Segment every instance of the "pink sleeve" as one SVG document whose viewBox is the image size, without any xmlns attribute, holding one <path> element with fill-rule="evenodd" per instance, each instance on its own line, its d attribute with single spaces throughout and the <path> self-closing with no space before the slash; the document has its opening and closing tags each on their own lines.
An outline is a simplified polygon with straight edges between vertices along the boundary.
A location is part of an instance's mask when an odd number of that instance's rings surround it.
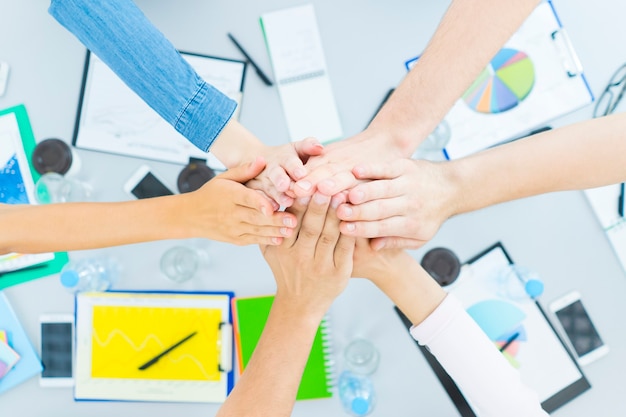
<svg viewBox="0 0 626 417">
<path fill-rule="evenodd" d="M 518 371 L 510 365 L 482 330 L 463 308 L 460 302 L 450 293 L 439 306 L 420 324 L 411 328 L 410 333 L 420 344 L 426 346 L 456 383 L 460 390 L 479 416 L 484 417 L 498 416 L 522 417 L 549 416 L 541 407 L 539 399 L 534 391 L 522 383 Z"/>
</svg>

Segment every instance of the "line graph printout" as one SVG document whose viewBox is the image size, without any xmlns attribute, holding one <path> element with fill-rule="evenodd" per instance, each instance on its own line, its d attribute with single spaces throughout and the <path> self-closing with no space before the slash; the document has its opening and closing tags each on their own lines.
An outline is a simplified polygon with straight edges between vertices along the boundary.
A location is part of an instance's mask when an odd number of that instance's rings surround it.
<svg viewBox="0 0 626 417">
<path fill-rule="evenodd" d="M 76 301 L 76 380 L 75 399 L 143 401 L 192 402 L 223 402 L 227 396 L 228 380 L 226 373 L 220 370 L 220 362 L 222 342 L 221 323 L 229 323 L 230 296 L 226 295 L 175 293 L 94 292 L 78 294 Z M 156 357 L 160 358 L 144 370 L 138 369 Z M 167 350 L 193 333 L 191 337 L 173 349 Z"/>
</svg>

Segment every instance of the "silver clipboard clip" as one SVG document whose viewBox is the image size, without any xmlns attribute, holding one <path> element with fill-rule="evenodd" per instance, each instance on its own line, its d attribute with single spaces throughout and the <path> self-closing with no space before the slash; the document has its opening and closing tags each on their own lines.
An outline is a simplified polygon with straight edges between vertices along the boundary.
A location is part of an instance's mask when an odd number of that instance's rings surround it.
<svg viewBox="0 0 626 417">
<path fill-rule="evenodd" d="M 558 50 L 568 77 L 575 77 L 583 73 L 582 65 L 576 53 L 575 52 L 569 36 L 564 28 L 559 28 L 551 33 L 551 37 L 557 50 Z"/>
</svg>

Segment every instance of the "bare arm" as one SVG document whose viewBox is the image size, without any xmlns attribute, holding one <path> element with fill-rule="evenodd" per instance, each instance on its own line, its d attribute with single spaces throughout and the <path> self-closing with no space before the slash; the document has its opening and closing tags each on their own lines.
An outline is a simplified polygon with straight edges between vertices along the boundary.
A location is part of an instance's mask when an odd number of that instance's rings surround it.
<svg viewBox="0 0 626 417">
<path fill-rule="evenodd" d="M 214 178 L 197 191 L 185 194 L 126 202 L 106 203 L 66 203 L 36 206 L 20 205 L 0 205 L 0 253 L 16 252 L 29 253 L 88 249 L 163 239 L 202 237 L 241 245 L 257 243 L 276 245 L 282 242 L 283 237 L 291 236 L 297 220 L 292 213 L 274 212 L 271 202 L 258 192 L 247 188 L 243 184 L 256 176 L 266 165 L 261 158 L 253 162 L 230 170 Z"/>
</svg>

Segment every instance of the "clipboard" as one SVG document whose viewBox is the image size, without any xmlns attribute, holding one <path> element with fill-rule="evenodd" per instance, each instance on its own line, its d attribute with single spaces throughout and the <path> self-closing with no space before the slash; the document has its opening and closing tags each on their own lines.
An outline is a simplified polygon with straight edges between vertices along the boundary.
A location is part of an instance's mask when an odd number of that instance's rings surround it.
<svg viewBox="0 0 626 417">
<path fill-rule="evenodd" d="M 119 78 L 101 59 L 88 50 L 86 54 L 83 76 L 72 142 L 78 148 L 184 165 L 188 163 L 190 157 L 207 160 L 207 164 L 215 170 L 222 171 L 227 169 L 212 153 L 207 153 L 196 147 L 160 116 Z M 180 51 L 180 54 L 206 82 L 237 102 L 237 106 L 233 118 L 238 119 L 240 106 L 242 102 L 244 81 L 247 65 L 245 61 Z"/>
<path fill-rule="evenodd" d="M 459 299 L 466 309 L 472 308 L 484 302 L 490 303 L 495 300 L 499 303 L 507 303 L 509 309 L 514 309 L 525 316 L 523 321 L 512 323 L 511 331 L 519 332 L 521 336 L 516 340 L 517 346 L 511 346 L 511 355 L 505 357 L 519 370 L 522 381 L 537 392 L 543 409 L 549 413 L 554 411 L 590 388 L 591 386 L 575 359 L 552 325 L 540 304 L 532 299 L 518 302 L 499 298 L 491 285 L 496 268 L 502 268 L 514 263 L 501 242 L 497 242 L 463 264 L 459 278 L 452 284 L 444 288 L 447 292 L 452 293 Z M 438 378 L 462 417 L 478 417 L 471 404 L 434 356 L 425 347 L 415 343 Z M 397 307 L 393 307 L 408 330 L 413 325 Z M 492 310 L 490 315 L 501 317 L 500 313 Z M 473 316 L 483 330 L 486 328 Z M 492 339 L 497 346 L 500 341 Z"/>
<path fill-rule="evenodd" d="M 76 365 L 74 398 L 78 401 L 115 401 L 205 403 L 222 403 L 234 387 L 232 313 L 231 308 L 233 292 L 124 291 L 78 293 L 75 300 L 76 328 Z"/>
<path fill-rule="evenodd" d="M 0 273 L 0 290 L 15 285 L 32 280 L 53 274 L 58 273 L 68 261 L 68 257 L 66 252 L 56 252 L 52 260 L 15 271 Z M 18 105 L 0 111 L 0 118 L 7 115 L 13 114 L 17 122 L 24 152 L 34 184 L 40 176 L 34 168 L 30 157 L 36 145 L 34 136 L 25 105 Z"/>
</svg>

